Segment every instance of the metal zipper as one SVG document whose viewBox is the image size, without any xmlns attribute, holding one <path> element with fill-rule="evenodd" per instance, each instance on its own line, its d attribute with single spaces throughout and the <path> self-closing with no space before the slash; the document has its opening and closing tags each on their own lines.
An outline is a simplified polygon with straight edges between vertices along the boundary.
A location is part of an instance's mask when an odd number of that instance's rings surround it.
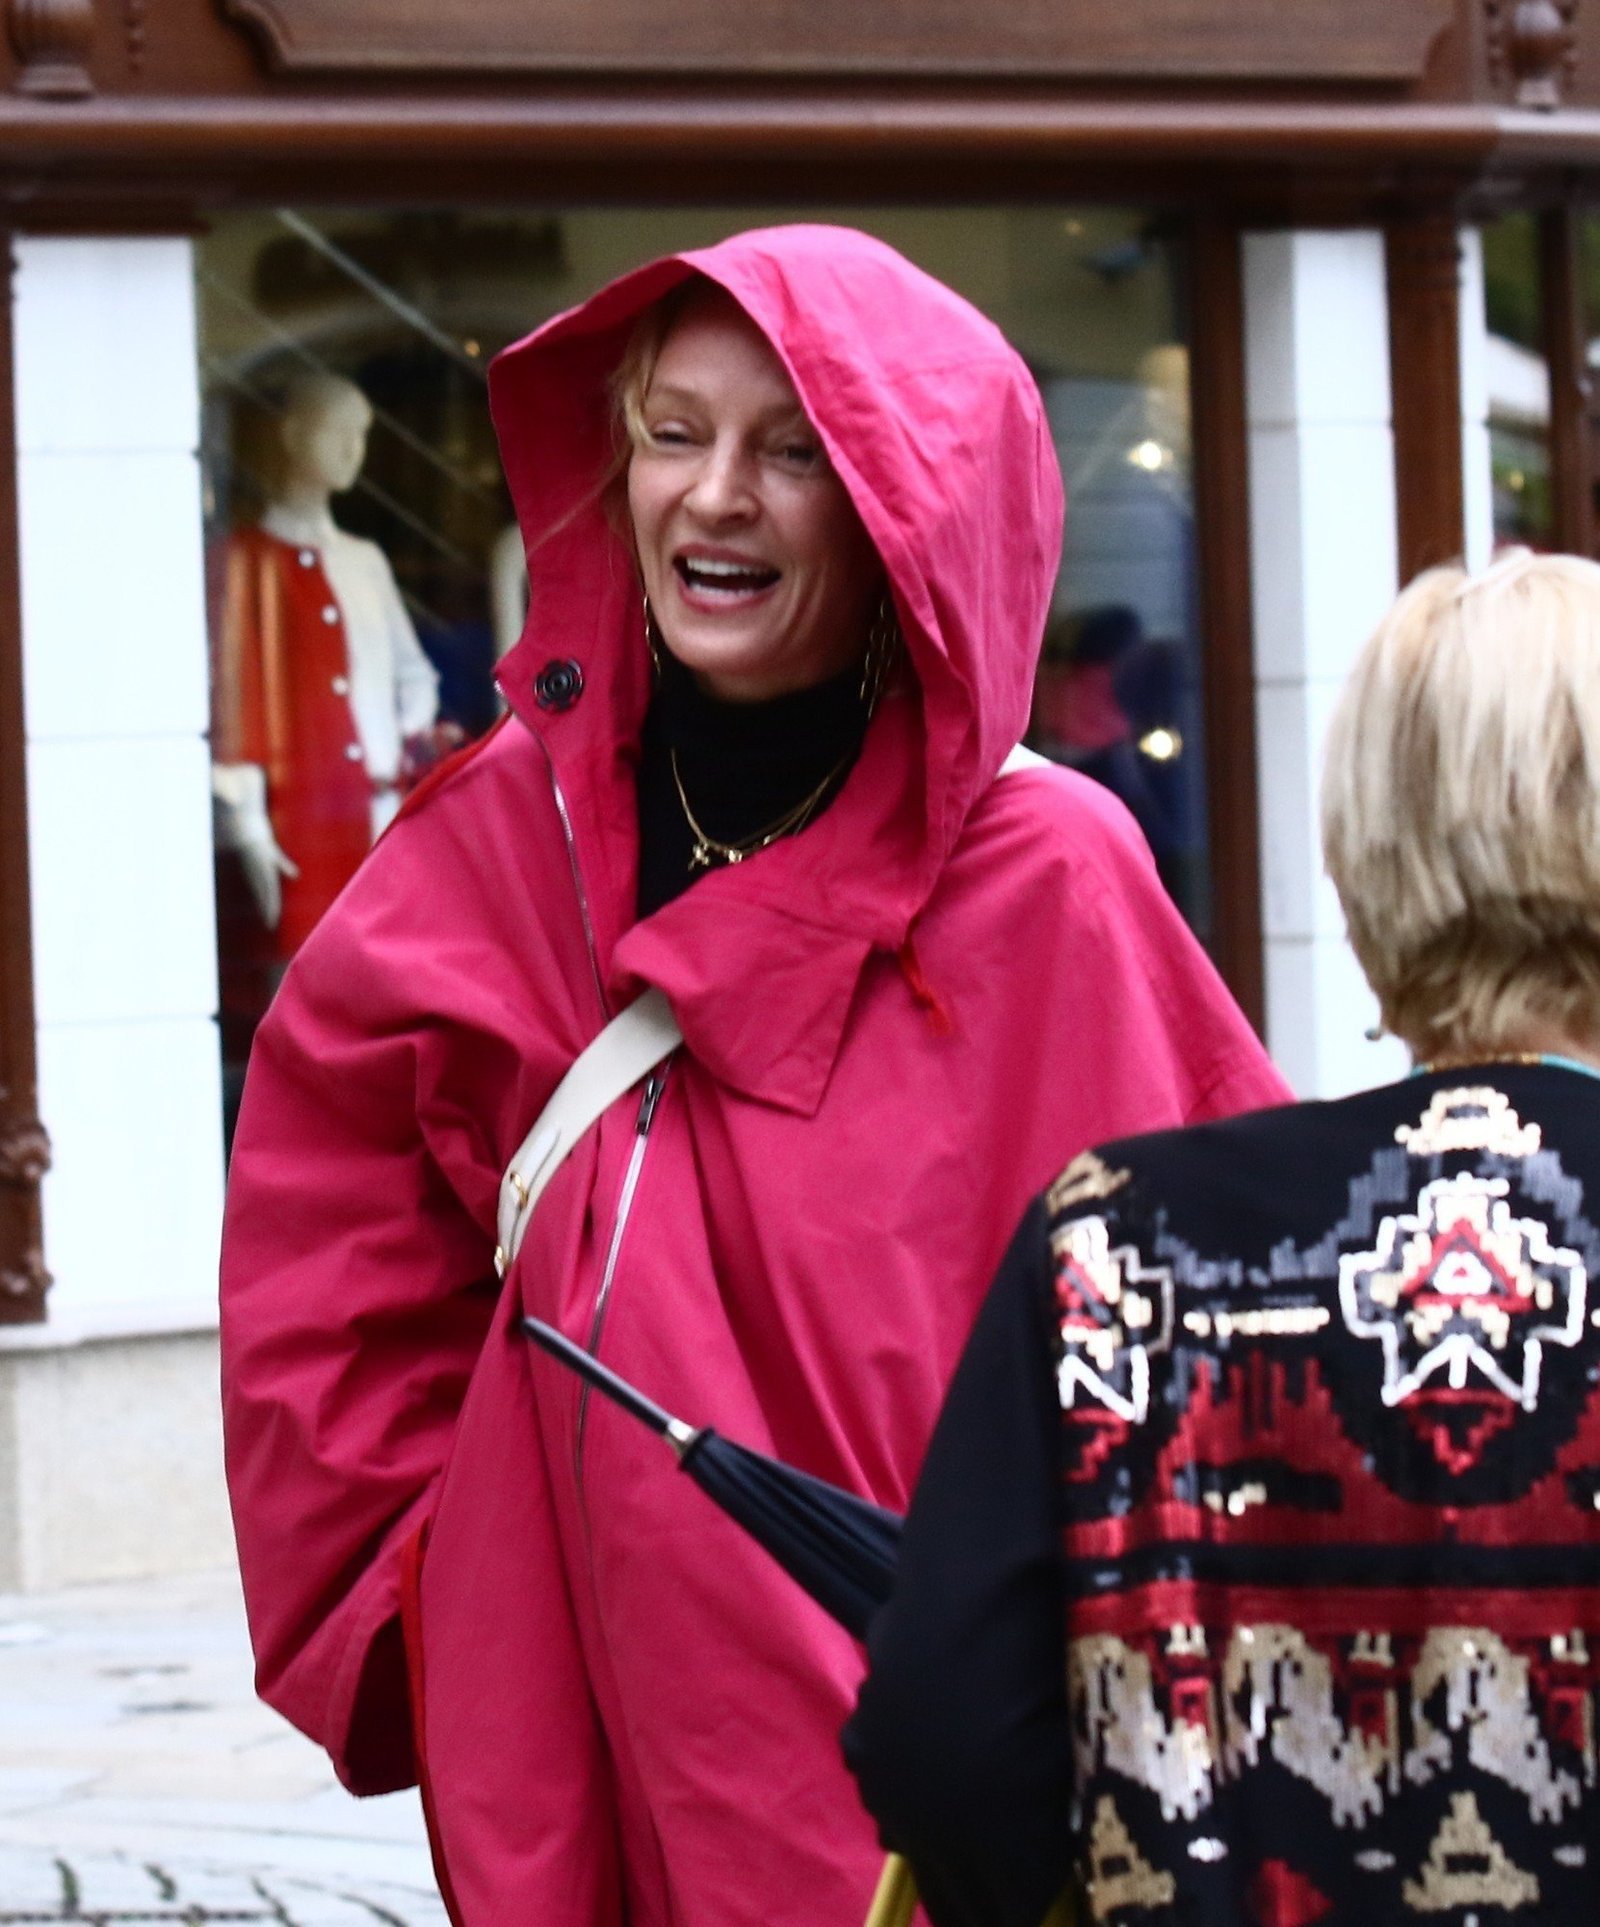
<svg viewBox="0 0 1600 1927">
<path fill-rule="evenodd" d="M 587 894 L 577 854 L 576 841 L 569 808 L 547 745 L 537 731 L 525 724 L 546 761 L 553 797 L 561 825 L 578 903 L 595 987 L 602 1014 L 608 1022 L 612 1014 L 604 987 L 598 960 L 598 948 Z"/>
<path fill-rule="evenodd" d="M 635 1126 L 635 1139 L 628 1159 L 586 1344 L 592 1354 L 598 1351 L 621 1248 L 641 1170 L 650 1129 L 668 1073 L 664 1064 L 648 1077 Z M 612 1015 L 602 979 L 592 917 L 578 856 L 570 811 L 548 747 L 541 735 L 525 723 L 545 760 L 554 802 L 562 828 L 598 1000 L 607 1022 Z M 581 1504 L 584 1445 L 591 1390 L 587 1385 L 581 1391 L 575 1440 L 575 1462 Z"/>
<path fill-rule="evenodd" d="M 647 1080 L 636 1122 L 634 1141 L 629 1155 L 595 1305 L 586 1342 L 586 1349 L 597 1356 L 622 1246 L 640 1176 L 650 1131 L 667 1075 L 665 1066 L 654 1071 Z M 592 1389 L 585 1384 L 580 1395 L 575 1446 L 575 1462 L 581 1488 L 587 1416 Z"/>
</svg>

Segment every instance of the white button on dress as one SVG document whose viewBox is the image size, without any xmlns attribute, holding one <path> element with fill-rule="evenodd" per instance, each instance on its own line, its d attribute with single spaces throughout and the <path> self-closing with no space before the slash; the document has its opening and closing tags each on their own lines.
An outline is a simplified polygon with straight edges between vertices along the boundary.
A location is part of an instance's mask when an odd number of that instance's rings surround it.
<svg viewBox="0 0 1600 1927">
<path fill-rule="evenodd" d="M 345 650 L 340 696 L 349 703 L 354 732 L 367 768 L 377 782 L 392 782 L 398 773 L 403 737 L 429 728 L 437 714 L 437 676 L 421 648 L 385 555 L 376 544 L 341 531 L 325 513 L 309 519 L 273 505 L 260 518 L 263 529 L 291 546 L 307 567 L 321 566 L 331 595 L 320 619 L 339 627 Z"/>
</svg>

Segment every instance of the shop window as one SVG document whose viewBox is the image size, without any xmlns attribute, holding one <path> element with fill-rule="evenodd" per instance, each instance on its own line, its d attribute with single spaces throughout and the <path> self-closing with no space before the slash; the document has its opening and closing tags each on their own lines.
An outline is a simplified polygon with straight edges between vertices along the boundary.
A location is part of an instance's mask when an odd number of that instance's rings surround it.
<svg viewBox="0 0 1600 1927">
<path fill-rule="evenodd" d="M 1587 516 L 1580 538 L 1576 537 L 1571 545 L 1592 556 L 1600 556 L 1600 212 L 1586 208 L 1577 221 L 1577 259 L 1575 276 L 1578 308 L 1577 327 L 1581 416 L 1574 454 L 1581 467 L 1579 491 Z"/>
<path fill-rule="evenodd" d="M 234 1104 L 252 1032 L 290 956 L 414 782 L 443 752 L 484 730 L 496 715 L 493 667 L 521 627 L 521 553 L 487 415 L 486 366 L 495 351 L 637 262 L 775 219 L 773 209 L 654 209 L 566 212 L 258 212 L 219 219 L 198 248 L 214 696 L 213 747 L 225 1074 Z M 1209 936 L 1210 868 L 1206 828 L 1183 249 L 1172 233 L 1135 209 L 810 210 L 876 232 L 990 313 L 1035 371 L 1059 453 L 1069 501 L 1064 559 L 1045 638 L 1028 741 L 1116 791 L 1139 819 L 1170 891 L 1203 938 Z"/>
<path fill-rule="evenodd" d="M 1483 230 L 1489 417 L 1495 543 L 1524 543 L 1543 549 L 1556 547 L 1552 483 L 1551 388 L 1537 216 L 1519 212 L 1489 223 Z"/>
</svg>

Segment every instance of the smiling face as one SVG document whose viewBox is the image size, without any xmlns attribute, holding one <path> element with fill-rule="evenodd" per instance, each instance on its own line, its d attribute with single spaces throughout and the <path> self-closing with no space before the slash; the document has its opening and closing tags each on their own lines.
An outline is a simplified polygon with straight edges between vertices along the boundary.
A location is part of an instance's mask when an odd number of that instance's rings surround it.
<svg viewBox="0 0 1600 1927">
<path fill-rule="evenodd" d="M 780 362 L 759 330 L 727 295 L 710 292 L 694 297 L 669 330 L 643 398 L 627 475 L 628 504 L 644 587 L 665 644 L 711 693 L 727 700 L 760 701 L 825 681 L 860 659 L 884 579 L 882 565 Z"/>
</svg>

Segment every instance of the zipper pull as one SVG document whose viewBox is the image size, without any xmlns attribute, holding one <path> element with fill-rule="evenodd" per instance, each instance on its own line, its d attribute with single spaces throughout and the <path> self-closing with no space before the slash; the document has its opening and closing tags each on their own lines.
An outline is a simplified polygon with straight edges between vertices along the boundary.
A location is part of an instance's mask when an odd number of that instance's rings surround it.
<svg viewBox="0 0 1600 1927">
<path fill-rule="evenodd" d="M 647 1080 L 636 1123 L 636 1134 L 641 1138 L 647 1136 L 650 1130 L 655 1112 L 665 1081 L 666 1075 L 664 1070 L 656 1070 Z"/>
</svg>

